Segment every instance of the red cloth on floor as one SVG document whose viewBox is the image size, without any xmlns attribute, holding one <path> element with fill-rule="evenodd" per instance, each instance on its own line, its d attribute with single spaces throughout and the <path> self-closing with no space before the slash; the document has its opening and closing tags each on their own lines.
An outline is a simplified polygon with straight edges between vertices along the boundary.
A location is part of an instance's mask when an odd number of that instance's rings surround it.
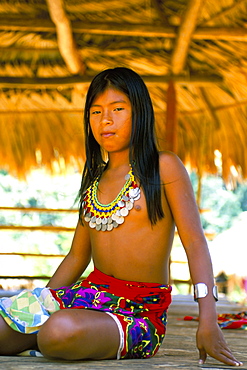
<svg viewBox="0 0 247 370">
<path fill-rule="evenodd" d="M 244 311 L 237 314 L 232 314 L 228 313 L 218 314 L 218 322 L 219 326 L 223 329 L 242 329 L 247 330 L 247 311 Z M 184 319 L 186 321 L 198 321 L 199 319 L 198 317 L 190 316 L 185 316 Z"/>
</svg>

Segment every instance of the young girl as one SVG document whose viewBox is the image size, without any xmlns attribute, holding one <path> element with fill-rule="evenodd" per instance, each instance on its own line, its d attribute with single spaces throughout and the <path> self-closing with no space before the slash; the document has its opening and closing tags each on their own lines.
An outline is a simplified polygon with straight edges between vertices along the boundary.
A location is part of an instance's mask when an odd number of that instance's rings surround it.
<svg viewBox="0 0 247 370">
<path fill-rule="evenodd" d="M 151 357 L 157 352 L 165 335 L 167 310 L 171 300 L 171 288 L 168 284 L 168 264 L 176 225 L 188 258 L 191 276 L 199 306 L 199 323 L 196 337 L 200 364 L 204 363 L 208 354 L 223 363 L 238 366 L 242 365 L 232 354 L 225 341 L 217 323 L 217 315 L 215 305 L 216 293 L 211 263 L 207 245 L 201 225 L 191 185 L 186 170 L 177 156 L 169 152 L 158 153 L 154 137 L 154 117 L 152 104 L 146 86 L 138 74 L 128 68 L 116 68 L 103 71 L 96 76 L 89 87 L 85 108 L 85 130 L 86 160 L 80 192 L 80 216 L 70 251 L 57 270 L 46 288 L 37 288 L 33 291 L 23 291 L 19 296 L 0 299 L 0 355 L 14 354 L 36 346 L 45 357 L 71 360 L 86 359 L 143 358 Z M 95 270 L 81 282 L 77 281 L 93 258 Z"/>
</svg>

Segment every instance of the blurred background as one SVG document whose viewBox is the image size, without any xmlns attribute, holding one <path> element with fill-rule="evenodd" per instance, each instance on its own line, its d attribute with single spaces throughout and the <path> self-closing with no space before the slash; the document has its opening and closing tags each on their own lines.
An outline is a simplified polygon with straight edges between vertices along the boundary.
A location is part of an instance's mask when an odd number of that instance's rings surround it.
<svg viewBox="0 0 247 370">
<path fill-rule="evenodd" d="M 20 289 L 45 284 L 69 249 L 78 217 L 76 196 L 79 189 L 85 156 L 83 134 L 83 109 L 87 88 L 94 75 L 104 69 L 119 66 L 130 67 L 141 75 L 148 86 L 155 110 L 157 142 L 160 150 L 171 150 L 178 154 L 190 174 L 205 234 L 208 240 L 216 278 L 221 294 L 236 302 L 246 302 L 247 282 L 247 183 L 247 56 L 246 52 L 247 30 L 247 0 L 222 0 L 218 2 L 210 0 L 128 0 L 121 2 L 114 0 L 17 0 L 2 0 L 0 4 L 0 289 Z M 192 291 L 185 254 L 178 237 L 176 236 L 171 258 L 171 281 L 174 285 L 174 294 L 187 294 Z"/>
</svg>

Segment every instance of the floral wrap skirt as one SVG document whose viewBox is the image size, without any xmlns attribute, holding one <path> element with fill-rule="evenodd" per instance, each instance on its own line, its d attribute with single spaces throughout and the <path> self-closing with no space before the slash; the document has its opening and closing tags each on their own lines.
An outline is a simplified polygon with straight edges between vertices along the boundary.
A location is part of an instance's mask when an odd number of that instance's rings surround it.
<svg viewBox="0 0 247 370">
<path fill-rule="evenodd" d="M 27 290 L 22 291 L 19 295 L 0 299 L 0 313 L 12 329 L 24 333 L 35 333 L 39 331 L 40 326 L 48 320 L 51 314 L 62 309 L 86 309 L 103 311 L 114 319 L 118 327 L 120 338 L 120 344 L 117 358 L 147 358 L 153 356 L 158 350 L 165 336 L 167 319 L 167 310 L 171 302 L 171 286 L 152 283 L 145 283 L 121 280 L 107 275 L 96 269 L 85 279 L 67 287 L 62 287 L 59 289 L 41 288 L 37 288 L 31 291 Z"/>
</svg>

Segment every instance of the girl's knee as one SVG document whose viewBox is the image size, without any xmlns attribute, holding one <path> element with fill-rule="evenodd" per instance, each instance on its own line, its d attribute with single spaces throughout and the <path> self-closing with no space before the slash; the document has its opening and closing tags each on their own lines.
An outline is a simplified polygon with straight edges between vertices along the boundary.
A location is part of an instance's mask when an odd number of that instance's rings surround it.
<svg viewBox="0 0 247 370">
<path fill-rule="evenodd" d="M 73 339 L 78 333 L 78 326 L 73 318 L 66 310 L 62 310 L 52 314 L 45 324 L 41 328 L 37 336 L 39 349 L 44 356 L 50 358 L 70 359 L 69 357 L 70 347 L 73 343 Z M 83 337 L 83 330 L 80 330 L 80 336 Z"/>
</svg>

